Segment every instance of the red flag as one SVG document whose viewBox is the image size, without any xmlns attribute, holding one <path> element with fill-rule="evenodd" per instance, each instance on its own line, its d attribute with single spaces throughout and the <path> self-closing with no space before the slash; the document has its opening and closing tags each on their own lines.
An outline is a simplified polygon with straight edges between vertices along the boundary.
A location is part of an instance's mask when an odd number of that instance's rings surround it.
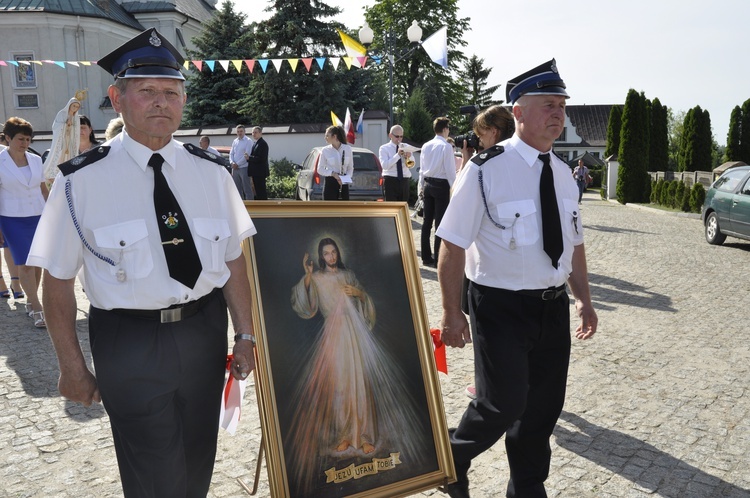
<svg viewBox="0 0 750 498">
<path fill-rule="evenodd" d="M 446 353 L 446 348 L 444 344 L 440 338 L 442 332 L 438 329 L 430 329 L 430 333 L 432 337 L 434 349 L 435 361 L 437 370 L 446 374 L 448 374 L 447 362 Z"/>
<path fill-rule="evenodd" d="M 348 107 L 347 108 L 345 118 L 344 127 L 346 134 L 348 143 L 353 144 L 355 143 L 356 137 L 355 132 L 354 125 L 352 121 L 350 111 Z"/>
</svg>

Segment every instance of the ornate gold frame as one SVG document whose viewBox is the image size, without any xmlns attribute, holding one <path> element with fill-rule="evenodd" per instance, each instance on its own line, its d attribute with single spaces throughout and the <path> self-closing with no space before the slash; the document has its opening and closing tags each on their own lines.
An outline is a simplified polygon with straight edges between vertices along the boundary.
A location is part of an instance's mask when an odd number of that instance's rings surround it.
<svg viewBox="0 0 750 498">
<path fill-rule="evenodd" d="M 455 472 L 451 454 L 439 381 L 436 369 L 408 208 L 405 203 L 361 202 L 326 202 L 262 201 L 246 203 L 247 209 L 258 229 L 258 234 L 244 243 L 244 249 L 248 264 L 248 276 L 252 290 L 254 328 L 257 340 L 257 367 L 258 399 L 262 431 L 267 457 L 269 484 L 272 497 L 347 496 L 364 498 L 405 496 L 455 481 Z M 289 302 L 272 302 L 273 286 L 281 287 L 279 274 L 291 272 L 290 266 L 301 276 L 305 274 L 301 260 L 282 258 L 282 253 L 297 240 L 311 239 L 323 231 L 322 226 L 341 226 L 353 240 L 363 235 L 352 226 L 392 226 L 395 231 L 387 237 L 397 240 L 405 289 L 397 290 L 408 297 L 408 316 L 399 317 L 404 323 L 413 325 L 416 352 L 410 360 L 423 377 L 414 393 L 421 399 L 423 388 L 426 404 L 421 405 L 429 414 L 421 414 L 431 425 L 422 436 L 434 450 L 434 467 L 405 479 L 383 483 L 381 475 L 376 486 L 370 483 L 375 481 L 362 478 L 335 489 L 318 487 L 314 493 L 290 494 L 290 471 L 284 452 L 284 441 L 280 422 L 279 401 L 288 402 L 284 396 L 292 392 L 291 385 L 274 376 L 273 369 L 285 359 L 280 347 L 270 351 L 268 323 L 278 319 L 277 314 L 291 309 Z M 259 274 L 258 264 L 273 266 L 268 270 L 264 269 L 265 277 Z M 388 261 L 398 262 L 399 258 L 389 252 Z M 377 278 L 376 272 L 371 272 L 370 282 Z M 264 289 L 271 294 L 264 297 Z M 397 455 L 393 463 L 399 464 Z M 277 290 L 274 295 L 283 296 Z M 403 355 L 403 347 L 397 353 Z M 405 473 L 409 465 L 404 464 Z"/>
</svg>

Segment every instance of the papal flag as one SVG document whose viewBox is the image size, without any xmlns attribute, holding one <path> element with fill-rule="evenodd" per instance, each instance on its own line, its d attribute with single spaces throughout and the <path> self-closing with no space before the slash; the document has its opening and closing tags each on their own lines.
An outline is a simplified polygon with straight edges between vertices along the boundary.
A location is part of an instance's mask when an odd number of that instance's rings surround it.
<svg viewBox="0 0 750 498">
<path fill-rule="evenodd" d="M 335 113 L 331 110 L 331 117 L 332 125 L 335 126 L 342 126 L 343 128 L 343 124 L 342 122 Z"/>
<path fill-rule="evenodd" d="M 349 108 L 347 106 L 346 112 L 344 126 L 348 143 L 353 144 L 355 143 L 356 139 L 355 131 L 350 112 Z"/>
<path fill-rule="evenodd" d="M 351 58 L 351 65 L 358 67 L 363 67 L 359 60 L 366 56 L 367 51 L 365 47 L 355 40 L 340 30 L 337 30 L 340 36 L 348 56 Z"/>
<path fill-rule="evenodd" d="M 443 26 L 429 37 L 422 42 L 422 46 L 432 61 L 437 64 L 447 69 L 448 67 L 447 32 L 447 26 Z"/>
</svg>

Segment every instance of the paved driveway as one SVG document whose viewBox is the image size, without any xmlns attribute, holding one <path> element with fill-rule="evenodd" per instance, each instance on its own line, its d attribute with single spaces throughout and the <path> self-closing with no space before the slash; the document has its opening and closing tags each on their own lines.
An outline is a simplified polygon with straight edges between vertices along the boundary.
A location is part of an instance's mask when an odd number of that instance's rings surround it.
<svg viewBox="0 0 750 498">
<path fill-rule="evenodd" d="M 608 203 L 586 193 L 582 208 L 593 297 L 601 320 L 598 334 L 592 341 L 574 343 L 567 402 L 553 440 L 553 462 L 547 490 L 552 497 L 750 497 L 750 270 L 750 243 L 733 241 L 720 248 L 704 243 L 700 220 Z M 88 409 L 63 401 L 56 393 L 57 364 L 49 341 L 11 301 L 0 305 L 0 497 L 86 497 L 121 496 L 107 417 L 100 405 Z M 210 497 L 247 497 L 236 478 L 251 483 L 260 434 L 254 396 L 250 390 L 239 432 L 233 437 L 223 432 Z M 470 348 L 449 351 L 450 376 L 440 376 L 449 425 L 456 424 L 468 400 L 463 391 L 474 376 Z M 476 460 L 469 475 L 474 498 L 503 496 L 508 474 L 502 442 Z M 440 318 L 439 293 L 434 269 L 422 269 L 428 315 L 433 327 Z M 85 298 L 79 293 L 79 332 L 85 342 Z M 264 470 L 258 496 L 268 496 L 268 485 Z M 434 490 L 417 496 L 445 496 Z"/>
</svg>

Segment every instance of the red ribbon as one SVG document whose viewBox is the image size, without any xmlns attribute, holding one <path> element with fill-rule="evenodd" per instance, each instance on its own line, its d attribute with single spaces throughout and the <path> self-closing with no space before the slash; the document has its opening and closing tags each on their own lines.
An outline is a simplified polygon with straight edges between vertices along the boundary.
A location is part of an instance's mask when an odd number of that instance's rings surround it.
<svg viewBox="0 0 750 498">
<path fill-rule="evenodd" d="M 225 409 L 226 409 L 228 402 L 229 398 L 229 394 L 231 391 L 233 385 L 234 379 L 231 373 L 231 367 L 233 360 L 233 355 L 228 353 L 226 363 L 226 368 L 228 375 L 228 379 L 224 390 L 223 401 Z"/>
<path fill-rule="evenodd" d="M 433 341 L 435 361 L 437 370 L 446 374 L 448 374 L 446 352 L 446 348 L 440 337 L 441 337 L 441 331 L 435 327 L 434 329 L 430 329 L 430 333 Z"/>
</svg>

